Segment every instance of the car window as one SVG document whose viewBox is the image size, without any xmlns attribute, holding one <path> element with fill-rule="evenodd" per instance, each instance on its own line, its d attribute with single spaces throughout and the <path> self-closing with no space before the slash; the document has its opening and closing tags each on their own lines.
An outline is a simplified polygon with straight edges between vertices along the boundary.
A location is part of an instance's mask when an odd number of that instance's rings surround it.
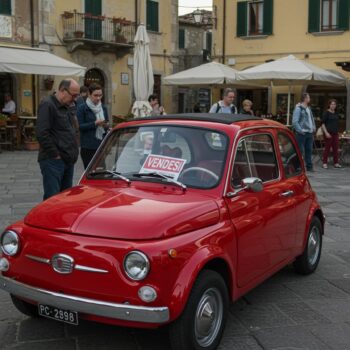
<svg viewBox="0 0 350 350">
<path fill-rule="evenodd" d="M 285 174 L 287 178 L 295 176 L 300 174 L 302 170 L 301 161 L 299 157 L 295 147 L 292 141 L 288 135 L 284 133 L 278 133 L 278 143 L 284 170 Z"/>
<path fill-rule="evenodd" d="M 238 143 L 234 163 L 232 177 L 232 183 L 235 188 L 239 188 L 243 179 L 249 177 L 255 177 L 259 178 L 264 182 L 270 181 L 278 178 L 278 164 L 277 164 L 275 151 L 273 145 L 273 141 L 271 136 L 267 134 L 255 134 L 243 138 Z"/>
<path fill-rule="evenodd" d="M 95 158 L 87 170 L 87 177 L 97 179 L 109 179 L 112 172 L 117 172 L 133 181 L 149 181 L 160 182 L 160 176 L 145 176 L 151 173 L 169 177 L 190 187 L 206 189 L 213 188 L 220 182 L 224 169 L 227 151 L 228 136 L 215 130 L 193 127 L 152 125 L 115 130 L 109 135 L 105 143 L 98 151 Z"/>
</svg>

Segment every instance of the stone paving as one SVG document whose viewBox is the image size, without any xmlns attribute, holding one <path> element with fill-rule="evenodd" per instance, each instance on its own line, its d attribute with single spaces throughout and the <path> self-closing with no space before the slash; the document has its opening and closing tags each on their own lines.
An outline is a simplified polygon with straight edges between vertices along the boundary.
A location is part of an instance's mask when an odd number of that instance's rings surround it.
<svg viewBox="0 0 350 350">
<path fill-rule="evenodd" d="M 324 239 L 323 254 L 317 272 L 310 276 L 300 276 L 295 274 L 291 267 L 287 267 L 231 306 L 229 316 L 229 321 L 219 350 L 350 350 L 350 176 L 350 168 L 322 170 L 318 165 L 315 173 L 310 173 L 310 180 L 317 193 L 327 217 L 326 232 Z M 12 306 L 9 296 L 0 290 L 0 349 L 37 350 L 76 350 L 103 349 L 123 350 L 170 349 L 165 329 L 148 331 L 124 328 L 85 322 L 76 327 L 40 318 L 32 319 L 22 315 Z M 0 156 L 0 226 L 1 230 L 9 223 L 23 217 L 25 213 L 42 199 L 41 175 L 36 160 L 36 152 L 19 151 L 13 152 L 4 151 Z M 76 182 L 82 172 L 82 165 L 79 160 L 76 170 Z"/>
</svg>

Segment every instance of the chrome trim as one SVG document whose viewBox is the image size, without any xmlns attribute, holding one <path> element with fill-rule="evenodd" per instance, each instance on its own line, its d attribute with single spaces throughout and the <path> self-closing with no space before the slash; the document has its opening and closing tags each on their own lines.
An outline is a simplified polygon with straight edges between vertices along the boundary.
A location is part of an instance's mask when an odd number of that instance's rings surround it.
<svg viewBox="0 0 350 350">
<path fill-rule="evenodd" d="M 58 253 L 60 254 L 55 254 L 51 259 L 51 265 L 55 272 L 62 274 L 69 274 L 73 272 L 74 266 L 74 259 L 68 255 Z"/>
<path fill-rule="evenodd" d="M 78 264 L 74 266 L 74 269 L 81 271 L 91 272 L 102 273 L 108 273 L 108 271 L 107 270 L 99 269 L 87 266 L 79 265 Z"/>
<path fill-rule="evenodd" d="M 74 269 L 77 270 L 87 272 L 103 273 L 105 274 L 110 272 L 107 270 L 95 268 L 93 267 L 76 264 L 75 266 L 74 264 Z M 51 260 L 49 259 L 44 258 L 35 256 L 28 254 L 24 255 L 29 259 L 30 259 L 37 262 L 46 264 L 51 265 Z"/>
<path fill-rule="evenodd" d="M 129 321 L 149 323 L 164 323 L 169 321 L 169 311 L 168 307 L 155 307 L 135 306 L 127 304 L 120 304 L 63 294 L 58 293 L 24 284 L 9 278 L 5 277 L 0 273 L 0 288 L 9 293 L 21 298 L 38 303 L 46 304 L 67 310 L 74 311 L 97 316 Z"/>
<path fill-rule="evenodd" d="M 29 259 L 30 259 L 37 262 L 48 264 L 50 265 L 51 263 L 50 259 L 43 258 L 34 256 L 32 255 L 26 254 L 25 256 Z"/>
</svg>

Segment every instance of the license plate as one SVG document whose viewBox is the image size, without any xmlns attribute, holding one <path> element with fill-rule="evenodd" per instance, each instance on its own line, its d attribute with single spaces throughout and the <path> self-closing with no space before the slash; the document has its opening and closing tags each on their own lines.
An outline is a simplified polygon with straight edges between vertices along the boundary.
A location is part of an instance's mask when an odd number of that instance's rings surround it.
<svg viewBox="0 0 350 350">
<path fill-rule="evenodd" d="M 65 310 L 55 307 L 47 305 L 39 304 L 38 305 L 38 311 L 39 315 L 59 321 L 75 325 L 78 325 L 78 313 L 73 311 Z"/>
</svg>

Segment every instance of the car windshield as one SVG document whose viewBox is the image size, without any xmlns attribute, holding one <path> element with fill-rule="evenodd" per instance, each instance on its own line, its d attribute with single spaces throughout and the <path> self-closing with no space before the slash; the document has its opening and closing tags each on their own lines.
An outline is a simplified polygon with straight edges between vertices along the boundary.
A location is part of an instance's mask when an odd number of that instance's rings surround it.
<svg viewBox="0 0 350 350">
<path fill-rule="evenodd" d="M 192 127 L 151 125 L 151 126 L 133 127 L 115 130 L 111 133 L 87 170 L 86 176 L 90 179 L 118 179 L 136 181 L 167 182 L 189 187 L 207 189 L 217 186 L 222 176 L 227 152 L 228 139 L 226 135 L 215 130 Z"/>
</svg>

